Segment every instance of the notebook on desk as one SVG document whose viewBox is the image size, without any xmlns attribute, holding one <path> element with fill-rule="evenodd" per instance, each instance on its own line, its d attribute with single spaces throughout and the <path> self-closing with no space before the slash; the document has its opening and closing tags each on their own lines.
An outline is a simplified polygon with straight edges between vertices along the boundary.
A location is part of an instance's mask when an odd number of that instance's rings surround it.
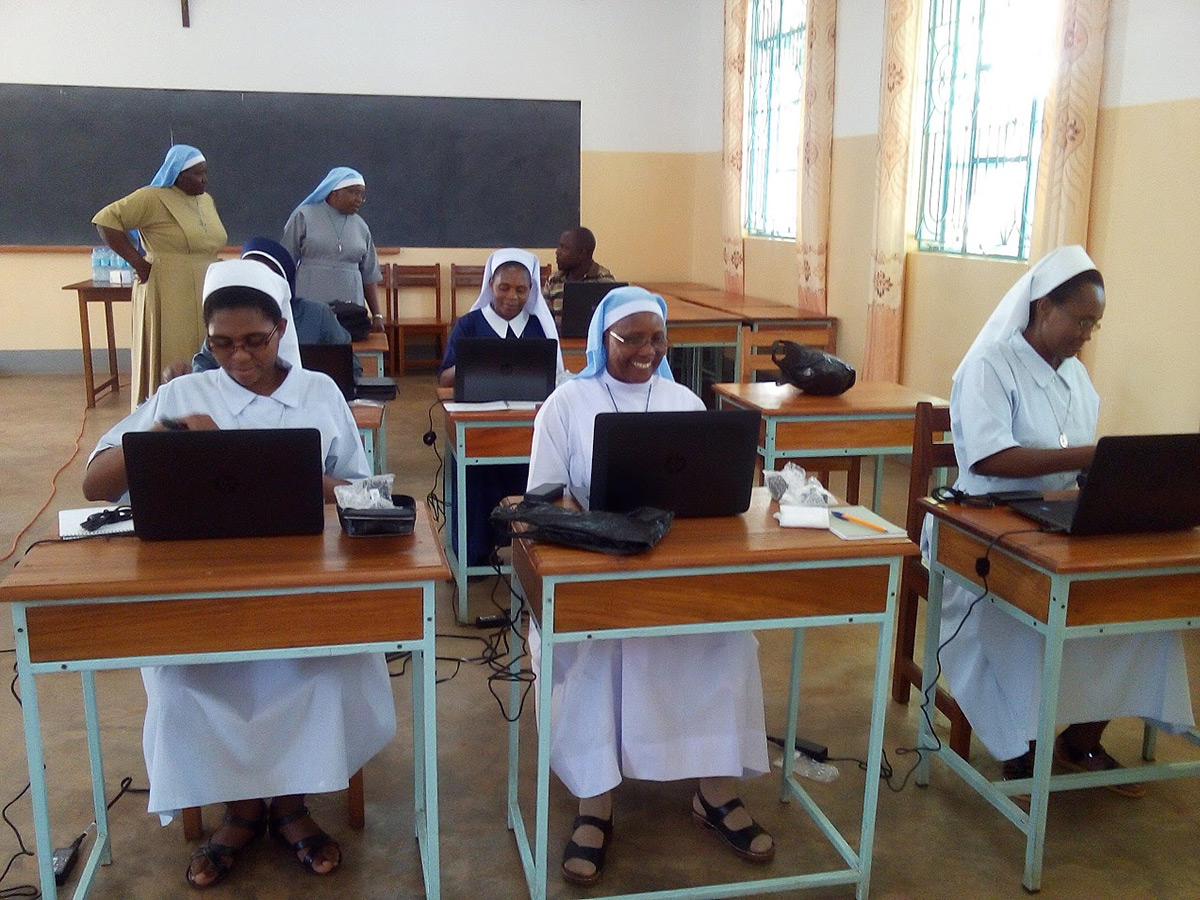
<svg viewBox="0 0 1200 900">
<path fill-rule="evenodd" d="M 744 410 L 709 411 L 602 413 L 595 417 L 590 497 L 586 501 L 589 509 L 625 512 L 643 505 L 669 510 L 681 517 L 741 515 L 749 506 L 753 483 L 760 419 L 759 412 Z"/>
<path fill-rule="evenodd" d="M 568 281 L 564 285 L 561 316 L 559 332 L 561 338 L 586 338 L 591 319 L 596 309 L 608 292 L 616 288 L 627 286 L 628 282 Z"/>
<path fill-rule="evenodd" d="M 1104 437 L 1099 440 L 1087 478 L 1077 496 L 1066 500 L 1041 500 L 1013 501 L 1008 505 L 1019 513 L 1051 529 L 1073 535 L 1121 534 L 1180 530 L 1200 525 L 1200 433 Z"/>
<path fill-rule="evenodd" d="M 320 533 L 324 527 L 323 467 L 320 434 L 315 428 L 129 432 L 122 441 L 135 533 L 144 540 L 172 540 L 206 538 L 255 537 Z"/>
<path fill-rule="evenodd" d="M 495 337 L 459 338 L 455 348 L 455 370 L 454 401 L 461 402 L 523 401 L 544 401 L 554 389 L 557 371 L 557 342 L 549 338 L 504 339 Z"/>
<path fill-rule="evenodd" d="M 348 402 L 355 399 L 361 399 L 385 402 L 395 399 L 397 392 L 395 381 L 387 377 L 355 376 L 353 347 L 349 344 L 303 344 L 299 346 L 302 366 L 306 369 L 323 372 L 333 379 Z"/>
</svg>

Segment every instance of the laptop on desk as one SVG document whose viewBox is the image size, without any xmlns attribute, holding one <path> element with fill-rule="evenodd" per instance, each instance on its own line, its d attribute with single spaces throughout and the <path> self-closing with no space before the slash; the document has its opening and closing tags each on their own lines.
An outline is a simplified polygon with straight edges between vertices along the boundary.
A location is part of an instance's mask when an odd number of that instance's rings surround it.
<svg viewBox="0 0 1200 900">
<path fill-rule="evenodd" d="M 596 309 L 608 292 L 616 288 L 627 286 L 628 282 L 574 281 L 567 281 L 564 285 L 559 335 L 565 338 L 586 338 L 591 319 Z"/>
<path fill-rule="evenodd" d="M 1009 505 L 1012 509 L 1054 530 L 1073 535 L 1123 534 L 1180 530 L 1200 526 L 1200 433 L 1104 437 L 1099 440 L 1086 480 L 1077 497 L 1065 500 L 1013 501 Z"/>
<path fill-rule="evenodd" d="M 385 402 L 395 399 L 397 392 L 395 381 L 387 377 L 355 376 L 353 347 L 349 344 L 300 344 L 301 365 L 306 369 L 323 372 L 333 379 L 348 402 L 357 399 Z"/>
<path fill-rule="evenodd" d="M 208 538 L 257 537 L 321 533 L 324 528 L 323 467 L 320 434 L 315 428 L 129 432 L 122 441 L 135 533 L 145 541 Z"/>
<path fill-rule="evenodd" d="M 681 517 L 740 515 L 750 506 L 761 418 L 757 411 L 748 410 L 602 413 L 595 417 L 590 497 L 587 505 L 589 509 L 624 512 L 644 505 L 669 510 Z"/>
<path fill-rule="evenodd" d="M 456 344 L 454 398 L 455 402 L 544 401 L 554 389 L 557 375 L 557 342 L 550 338 L 503 339 L 496 337 L 460 338 Z"/>
</svg>

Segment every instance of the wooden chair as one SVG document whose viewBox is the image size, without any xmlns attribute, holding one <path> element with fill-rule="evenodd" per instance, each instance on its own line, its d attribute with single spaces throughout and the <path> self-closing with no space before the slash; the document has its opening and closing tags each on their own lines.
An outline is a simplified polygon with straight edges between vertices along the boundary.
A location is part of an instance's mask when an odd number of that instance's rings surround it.
<svg viewBox="0 0 1200 900">
<path fill-rule="evenodd" d="M 742 328 L 739 351 L 740 366 L 738 380 L 742 383 L 772 379 L 779 375 L 779 369 L 771 357 L 771 346 L 777 340 L 790 340 L 833 353 L 836 346 L 836 319 L 818 319 L 808 323 L 799 321 L 796 326 L 776 327 L 754 331 Z M 822 483 L 828 485 L 830 472 L 841 471 L 846 473 L 846 502 L 852 505 L 859 503 L 861 468 L 861 457 L 821 457 L 802 460 L 806 470 L 815 472 Z"/>
<path fill-rule="evenodd" d="M 540 280 L 539 285 L 544 285 L 552 273 L 552 266 L 549 264 L 544 264 L 540 266 Z"/>
<path fill-rule="evenodd" d="M 349 780 L 347 800 L 348 806 L 348 823 L 350 827 L 359 830 L 363 829 L 365 824 L 363 774 L 361 768 Z M 203 835 L 202 813 L 200 807 L 192 807 L 181 810 L 185 839 L 190 841 L 200 839 Z"/>
<path fill-rule="evenodd" d="M 477 299 L 482 284 L 484 265 L 461 265 L 452 263 L 450 267 L 450 280 L 451 304 L 450 317 L 451 323 L 456 322 L 460 315 L 457 297 L 459 288 L 467 288 L 471 304 Z"/>
<path fill-rule="evenodd" d="M 408 368 L 436 370 L 444 354 L 451 326 L 443 317 L 442 302 L 441 263 L 428 265 L 391 265 L 391 296 L 388 309 L 387 322 L 392 373 L 404 377 Z M 434 317 L 403 317 L 399 311 L 401 290 L 414 288 L 432 288 L 434 292 Z M 411 337 L 432 337 L 433 359 L 412 361 L 407 360 L 407 340 Z"/>
<path fill-rule="evenodd" d="M 929 494 L 931 477 L 934 469 L 955 467 L 956 463 L 950 435 L 950 413 L 948 407 L 935 407 L 926 401 L 916 406 L 906 528 L 911 541 L 919 543 L 924 517 L 916 502 Z M 903 562 L 897 609 L 897 632 L 893 664 L 892 697 L 897 703 L 908 703 L 911 687 L 921 688 L 922 668 L 914 659 L 918 599 L 928 595 L 929 574 L 920 557 L 908 557 Z M 960 707 L 948 692 L 937 687 L 935 705 L 951 722 L 949 746 L 964 759 L 969 758 L 971 727 Z"/>
</svg>

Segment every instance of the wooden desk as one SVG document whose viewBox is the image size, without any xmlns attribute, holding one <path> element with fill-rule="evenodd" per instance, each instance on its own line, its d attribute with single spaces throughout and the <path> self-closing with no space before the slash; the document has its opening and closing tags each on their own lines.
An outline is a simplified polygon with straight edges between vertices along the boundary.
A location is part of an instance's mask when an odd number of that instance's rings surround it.
<svg viewBox="0 0 1200 900">
<path fill-rule="evenodd" d="M 375 377 L 384 375 L 384 360 L 389 351 L 389 345 L 386 332 L 372 332 L 363 341 L 352 342 L 352 347 L 362 366 L 364 376 Z"/>
<path fill-rule="evenodd" d="M 467 561 L 466 510 L 466 477 L 467 467 L 529 463 L 535 410 L 489 411 L 471 411 L 453 412 L 444 408 L 443 434 L 447 456 L 443 471 L 443 495 L 445 503 L 454 505 L 455 527 L 451 529 L 449 520 L 443 530 L 444 548 L 456 585 L 456 616 L 459 622 L 467 622 L 468 576 L 495 574 L 495 568 L 486 565 L 470 566 Z M 509 567 L 503 565 L 502 572 L 510 571 Z M 456 544 L 461 552 L 455 553 Z"/>
<path fill-rule="evenodd" d="M 325 529 L 321 535 L 258 539 L 144 542 L 130 535 L 34 545 L 0 587 L 0 602 L 11 603 L 42 897 L 56 898 L 36 675 L 80 671 L 97 829 L 95 843 L 81 873 L 75 897 L 87 896 L 98 865 L 111 862 L 94 671 L 145 666 L 327 656 L 369 652 L 413 652 L 414 801 L 418 840 L 427 897 L 440 894 L 434 652 L 434 584 L 450 575 L 427 511 L 421 507 L 413 536 L 350 538 L 341 533 L 335 510 L 327 506 Z"/>
<path fill-rule="evenodd" d="M 833 456 L 875 456 L 873 507 L 877 512 L 882 498 L 883 456 L 911 454 L 915 408 L 918 402 L 926 401 L 938 406 L 945 406 L 948 401 L 896 384 L 881 382 L 861 382 L 839 396 L 806 395 L 793 386 L 762 382 L 749 384 L 721 384 L 713 386 L 720 403 L 760 412 L 764 420 L 760 430 L 759 449 L 766 471 L 774 471 L 778 461 Z"/>
<path fill-rule="evenodd" d="M 700 305 L 669 295 L 664 295 L 668 310 L 668 335 L 671 345 L 672 361 L 681 381 L 697 394 L 702 395 L 706 370 L 709 374 L 710 383 L 720 382 L 731 376 L 735 378 L 739 365 L 740 339 L 742 320 L 738 314 Z M 732 350 L 732 373 L 725 365 L 727 350 Z M 705 355 L 711 356 L 706 367 Z"/>
<path fill-rule="evenodd" d="M 77 291 L 78 299 L 85 387 L 86 408 L 94 408 L 98 398 L 106 389 L 115 395 L 119 394 L 119 378 L 113 317 L 112 304 L 118 302 L 132 302 L 132 287 L 102 284 L 87 280 L 64 286 L 62 290 Z M 88 303 L 101 303 L 104 307 L 109 373 L 109 378 L 97 385 L 94 376 Z"/>
<path fill-rule="evenodd" d="M 387 455 L 385 425 L 385 406 L 371 403 L 362 403 L 354 402 L 350 407 L 363 444 L 371 473 L 382 474 L 387 471 Z"/>
<path fill-rule="evenodd" d="M 663 897 L 728 897 L 838 884 L 856 884 L 859 898 L 868 895 L 895 599 L 902 559 L 920 552 L 906 539 L 843 541 L 828 531 L 780 528 L 772 516 L 776 508 L 765 488 L 758 488 L 746 515 L 711 519 L 676 519 L 670 532 L 654 550 L 637 556 L 617 557 L 516 540 L 513 546 L 514 593 L 513 621 L 521 608 L 518 585 L 541 629 L 540 672 L 551 672 L 556 644 L 644 636 L 785 628 L 794 630 L 792 664 L 785 747 L 793 745 L 796 734 L 804 631 L 809 628 L 851 624 L 879 626 L 860 840 L 857 854 L 792 774 L 792 758 L 785 754 L 780 801 L 796 798 L 847 864 L 844 869 L 658 893 Z M 514 832 L 532 898 L 542 900 L 546 896 L 551 692 L 551 678 L 540 678 L 537 685 L 541 721 L 538 734 L 535 820 L 532 845 L 518 800 L 519 716 L 510 724 L 508 824 Z M 510 713 L 518 708 L 520 685 L 514 680 L 510 690 Z"/>
<path fill-rule="evenodd" d="M 1033 779 L 989 782 L 946 744 L 934 751 L 935 740 L 925 720 L 920 719 L 918 746 L 928 748 L 917 770 L 917 783 L 929 784 L 930 758 L 936 755 L 1027 836 L 1023 884 L 1028 891 L 1039 890 L 1050 791 L 1200 775 L 1200 761 L 1132 767 L 1106 772 L 1050 776 L 1063 648 L 1067 640 L 1108 634 L 1127 634 L 1200 628 L 1200 529 L 1174 533 L 1073 538 L 1064 535 L 1029 531 L 1033 523 L 1006 508 L 978 509 L 941 505 L 925 499 L 918 503 L 933 516 L 923 695 L 930 696 L 939 640 L 943 590 L 946 579 L 980 592 L 983 585 L 974 564 L 1003 533 L 1024 530 L 1001 538 L 990 551 L 989 602 L 1046 638 Z M 1142 757 L 1153 760 L 1153 731 L 1148 729 Z M 1017 793 L 1031 796 L 1028 814 L 1011 799 Z M 1200 734 L 1194 729 L 1182 737 L 1200 747 Z"/>
</svg>

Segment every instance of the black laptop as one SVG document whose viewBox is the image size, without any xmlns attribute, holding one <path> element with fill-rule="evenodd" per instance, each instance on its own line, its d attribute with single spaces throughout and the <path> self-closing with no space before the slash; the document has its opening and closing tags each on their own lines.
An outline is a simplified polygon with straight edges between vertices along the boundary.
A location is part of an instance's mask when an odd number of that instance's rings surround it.
<svg viewBox="0 0 1200 900">
<path fill-rule="evenodd" d="M 496 337 L 460 338 L 456 343 L 454 400 L 460 402 L 521 401 L 544 401 L 554 389 L 557 375 L 557 342 L 550 338 L 503 339 Z"/>
<path fill-rule="evenodd" d="M 320 533 L 324 527 L 323 468 L 320 433 L 315 428 L 129 432 L 122 441 L 135 534 L 147 541 L 207 538 L 256 537 Z"/>
<path fill-rule="evenodd" d="M 1200 433 L 1164 435 L 1110 436 L 1099 440 L 1086 480 L 1077 497 L 1065 500 L 1016 501 L 1009 504 L 1016 511 L 1052 529 L 1074 535 L 1120 534 L 1181 530 L 1200 525 Z"/>
<path fill-rule="evenodd" d="M 353 347 L 349 344 L 300 344 L 301 365 L 306 369 L 323 372 L 331 377 L 342 392 L 347 401 L 361 399 L 385 402 L 395 399 L 397 392 L 395 380 L 382 376 L 356 376 Z"/>
<path fill-rule="evenodd" d="M 712 411 L 601 413 L 595 417 L 590 497 L 587 504 L 590 509 L 625 512 L 643 505 L 669 510 L 681 517 L 740 515 L 748 508 L 753 484 L 760 422 L 759 412 L 750 410 L 722 410 Z"/>
<path fill-rule="evenodd" d="M 627 286 L 628 282 L 576 281 L 566 281 L 564 287 L 559 335 L 565 338 L 586 338 L 591 320 L 596 308 L 608 293 L 615 288 Z"/>
</svg>

